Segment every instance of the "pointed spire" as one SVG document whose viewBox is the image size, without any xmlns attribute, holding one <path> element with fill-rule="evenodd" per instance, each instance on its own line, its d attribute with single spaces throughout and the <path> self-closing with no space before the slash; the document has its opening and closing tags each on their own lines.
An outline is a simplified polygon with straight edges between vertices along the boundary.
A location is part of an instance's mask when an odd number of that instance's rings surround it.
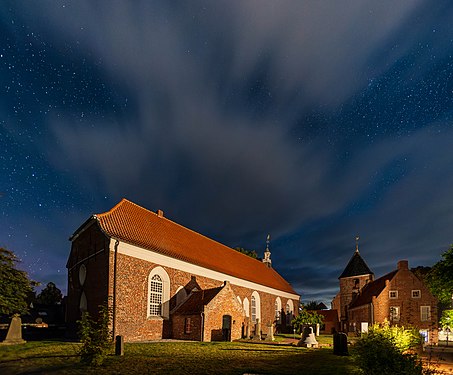
<svg viewBox="0 0 453 375">
<path fill-rule="evenodd" d="M 270 268 L 272 263 L 270 256 L 271 256 L 271 253 L 269 249 L 270 239 L 270 234 L 268 234 L 266 240 L 266 249 L 264 253 L 264 257 L 262 261 L 264 263 Z"/>
<path fill-rule="evenodd" d="M 357 235 L 355 238 L 356 244 L 356 248 L 355 252 L 358 253 L 359 253 L 359 245 L 358 245 L 360 237 Z"/>
</svg>

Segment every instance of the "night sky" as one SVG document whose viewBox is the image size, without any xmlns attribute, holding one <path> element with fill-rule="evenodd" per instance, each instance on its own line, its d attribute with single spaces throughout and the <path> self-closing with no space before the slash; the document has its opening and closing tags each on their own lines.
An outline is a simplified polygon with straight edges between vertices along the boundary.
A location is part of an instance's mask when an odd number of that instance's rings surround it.
<svg viewBox="0 0 453 375">
<path fill-rule="evenodd" d="M 0 245 L 17 253 L 30 277 L 44 284 L 52 280 L 66 293 L 66 263 L 70 249 L 69 236 L 92 214 L 107 211 L 124 197 L 153 211 L 162 208 L 166 217 L 227 245 L 255 249 L 262 255 L 270 232 L 273 265 L 306 300 L 330 301 L 338 290 L 338 277 L 355 251 L 355 235 L 360 235 L 360 253 L 377 277 L 396 268 L 396 261 L 408 258 L 410 267 L 433 265 L 453 241 L 453 8 L 451 1 L 189 1 L 2 1 L 0 14 Z"/>
</svg>

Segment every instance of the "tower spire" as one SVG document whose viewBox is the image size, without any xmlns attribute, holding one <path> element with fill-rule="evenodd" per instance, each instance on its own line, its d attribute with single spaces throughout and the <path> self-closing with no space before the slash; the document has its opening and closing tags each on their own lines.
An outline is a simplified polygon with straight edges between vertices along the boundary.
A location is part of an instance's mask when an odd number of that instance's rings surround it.
<svg viewBox="0 0 453 375">
<path fill-rule="evenodd" d="M 271 253 L 269 249 L 270 239 L 270 234 L 268 234 L 266 240 L 266 248 L 264 253 L 264 257 L 262 261 L 264 263 L 270 268 L 272 264 L 271 257 L 270 259 Z"/>
<path fill-rule="evenodd" d="M 359 253 L 359 245 L 358 245 L 360 237 L 357 235 L 355 238 L 356 244 L 356 248 L 355 252 L 358 253 Z"/>
</svg>

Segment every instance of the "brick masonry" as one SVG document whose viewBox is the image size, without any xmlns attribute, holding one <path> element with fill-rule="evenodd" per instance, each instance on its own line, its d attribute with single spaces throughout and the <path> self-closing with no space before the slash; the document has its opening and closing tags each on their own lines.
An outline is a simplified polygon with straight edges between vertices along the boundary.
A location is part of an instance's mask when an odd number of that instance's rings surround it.
<svg viewBox="0 0 453 375">
<path fill-rule="evenodd" d="M 68 262 L 68 305 L 67 318 L 68 324 L 73 325 L 80 317 L 80 300 L 82 292 L 86 293 L 88 312 L 92 315 L 96 314 L 97 306 L 108 300 L 110 305 L 114 310 L 113 326 L 115 335 L 122 335 L 127 342 L 176 337 L 197 340 L 201 339 L 201 332 L 194 330 L 189 336 L 179 334 L 184 331 L 184 319 L 180 318 L 173 319 L 160 317 L 148 317 L 148 281 L 151 270 L 161 265 L 118 253 L 116 257 L 116 270 L 115 266 L 115 251 L 109 251 L 109 239 L 101 231 L 97 225 L 93 224 L 79 234 L 73 241 L 71 252 Z M 205 341 L 217 340 L 221 331 L 223 311 L 228 311 L 232 318 L 231 339 L 242 337 L 242 324 L 247 321 L 238 301 L 237 296 L 243 301 L 246 297 L 250 302 L 253 290 L 241 286 L 231 285 L 228 293 L 222 291 L 218 297 L 206 306 L 203 337 Z M 175 268 L 163 267 L 170 280 L 169 287 L 170 297 L 168 310 L 172 311 L 176 306 L 176 292 L 182 286 L 188 293 L 195 287 L 199 290 L 222 286 L 224 282 L 199 275 L 194 275 Z M 267 329 L 266 325 L 272 324 L 275 320 L 275 298 L 280 297 L 284 309 L 289 299 L 280 296 L 258 291 L 260 301 L 262 329 L 264 333 Z M 87 268 L 86 282 L 81 286 L 78 279 L 78 273 L 82 263 Z M 292 299 L 293 314 L 297 314 L 299 299 Z M 202 325 L 199 317 L 191 321 L 193 327 Z"/>
</svg>

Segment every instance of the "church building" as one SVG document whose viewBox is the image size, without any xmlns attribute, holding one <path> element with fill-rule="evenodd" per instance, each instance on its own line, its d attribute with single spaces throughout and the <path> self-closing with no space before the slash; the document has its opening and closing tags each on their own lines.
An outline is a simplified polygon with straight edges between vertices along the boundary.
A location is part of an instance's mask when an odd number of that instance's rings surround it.
<svg viewBox="0 0 453 375">
<path fill-rule="evenodd" d="M 375 280 L 373 274 L 359 253 L 357 237 L 355 252 L 339 278 L 340 290 L 332 302 L 332 309 L 337 310 L 340 323 L 340 327 L 343 332 L 366 332 L 371 324 L 388 322 L 392 325 L 417 327 L 427 343 L 437 343 L 438 336 L 437 331 L 437 300 L 430 292 L 423 282 L 412 273 L 406 260 L 399 260 L 396 269 Z"/>
<path fill-rule="evenodd" d="M 95 316 L 99 306 L 107 302 L 111 308 L 113 336 L 122 335 L 127 342 L 172 338 L 204 341 L 223 340 L 227 341 L 248 337 L 260 338 L 273 330 L 283 330 L 290 325 L 292 318 L 297 315 L 300 297 L 291 286 L 272 266 L 269 242 L 261 262 L 180 225 L 166 218 L 161 210 L 152 212 L 124 198 L 108 212 L 93 215 L 74 232 L 70 239 L 72 246 L 67 264 L 68 276 L 67 319 L 68 327 L 74 328 L 84 310 Z"/>
</svg>

